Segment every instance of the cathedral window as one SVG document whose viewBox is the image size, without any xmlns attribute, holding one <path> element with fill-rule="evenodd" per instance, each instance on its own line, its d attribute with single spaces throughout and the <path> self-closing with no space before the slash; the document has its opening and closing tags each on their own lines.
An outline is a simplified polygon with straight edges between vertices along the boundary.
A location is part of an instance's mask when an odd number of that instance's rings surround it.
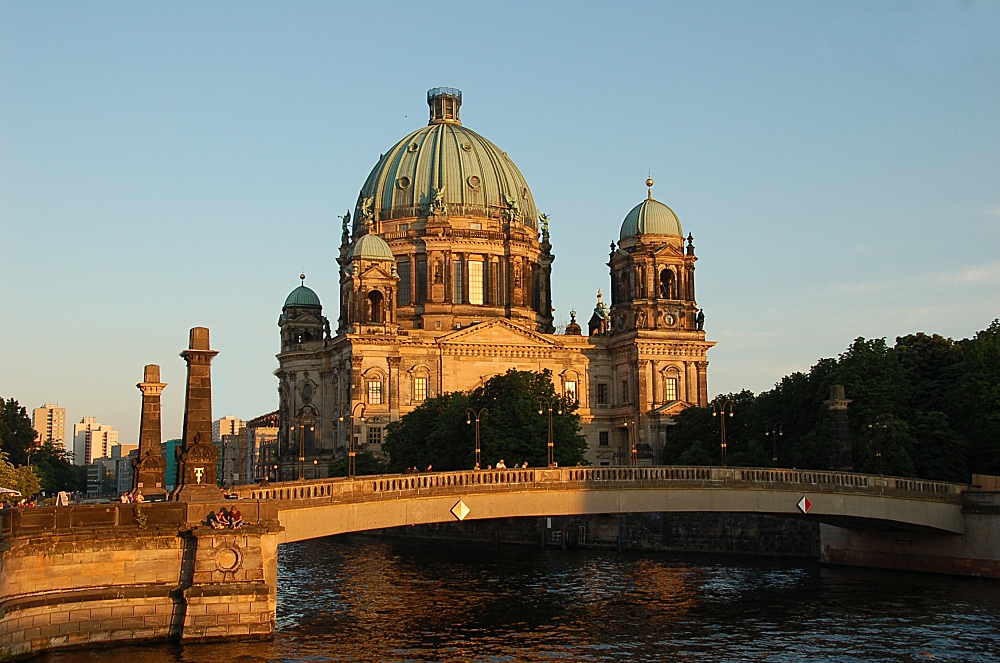
<svg viewBox="0 0 1000 663">
<path fill-rule="evenodd" d="M 609 445 L 609 431 L 599 431 L 599 446 L 605 447 Z"/>
<path fill-rule="evenodd" d="M 385 323 L 384 300 L 382 293 L 377 290 L 373 290 L 368 296 L 368 321 L 374 323 Z"/>
<path fill-rule="evenodd" d="M 469 303 L 476 305 L 483 305 L 484 263 L 480 260 L 472 260 L 468 262 L 469 276 Z"/>
<path fill-rule="evenodd" d="M 660 273 L 660 297 L 664 299 L 674 299 L 675 297 L 674 277 L 673 272 L 669 269 L 663 269 Z"/>
<path fill-rule="evenodd" d="M 629 383 L 627 378 L 621 380 L 621 404 L 627 404 L 630 402 L 629 395 Z"/>
<path fill-rule="evenodd" d="M 398 300 L 399 306 L 406 306 L 410 304 L 410 288 L 411 286 L 410 261 L 401 261 L 398 265 L 398 271 L 400 278 L 399 285 Z"/>
<path fill-rule="evenodd" d="M 426 259 L 418 259 L 416 263 L 416 304 L 422 304 L 426 302 L 427 296 L 427 264 Z"/>
<path fill-rule="evenodd" d="M 368 392 L 368 404 L 382 404 L 383 388 L 382 390 L 383 385 L 381 380 L 371 380 L 367 382 Z"/>
<path fill-rule="evenodd" d="M 459 259 L 455 259 L 452 263 L 453 279 L 452 277 L 453 293 L 452 302 L 458 304 L 463 303 L 463 262 Z"/>
<path fill-rule="evenodd" d="M 597 405 L 609 405 L 609 385 L 606 383 L 597 383 L 596 390 L 596 401 Z"/>
<path fill-rule="evenodd" d="M 567 381 L 564 385 L 564 397 L 567 403 L 573 403 L 577 402 L 577 382 L 573 381 Z"/>
<path fill-rule="evenodd" d="M 368 426 L 368 436 L 367 440 L 369 445 L 379 445 L 382 443 L 383 433 L 383 428 L 380 426 Z"/>
<path fill-rule="evenodd" d="M 674 377 L 666 377 L 665 382 L 664 397 L 666 402 L 669 402 L 678 400 L 678 378 Z"/>
<path fill-rule="evenodd" d="M 413 400 L 417 402 L 424 402 L 427 398 L 427 391 L 428 381 L 426 377 L 415 377 L 413 385 Z"/>
</svg>

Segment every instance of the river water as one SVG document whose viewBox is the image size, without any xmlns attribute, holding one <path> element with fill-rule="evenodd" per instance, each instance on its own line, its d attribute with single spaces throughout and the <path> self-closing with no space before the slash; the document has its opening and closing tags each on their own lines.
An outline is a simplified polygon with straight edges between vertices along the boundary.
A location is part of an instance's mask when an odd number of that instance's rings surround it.
<svg viewBox="0 0 1000 663">
<path fill-rule="evenodd" d="M 278 631 L 272 640 L 216 644 L 135 646 L 108 650 L 53 653 L 40 658 L 47 663 L 175 663 L 229 663 L 343 661 L 421 661 L 532 662 L 555 661 L 1000 661 L 1000 581 L 818 566 L 808 562 L 745 557 L 606 552 L 388 539 L 351 535 L 285 545 L 279 549 Z"/>
</svg>

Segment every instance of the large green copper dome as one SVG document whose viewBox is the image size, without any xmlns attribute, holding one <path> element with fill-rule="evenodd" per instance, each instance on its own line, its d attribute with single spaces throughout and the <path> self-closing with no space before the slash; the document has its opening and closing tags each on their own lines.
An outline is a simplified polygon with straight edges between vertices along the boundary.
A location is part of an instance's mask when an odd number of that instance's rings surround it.
<svg viewBox="0 0 1000 663">
<path fill-rule="evenodd" d="M 520 223 L 537 229 L 537 212 L 532 195 L 525 179 L 508 155 L 489 140 L 461 124 L 459 113 L 462 96 L 460 91 L 452 88 L 435 88 L 428 92 L 427 98 L 430 109 L 429 125 L 411 133 L 391 147 L 381 158 L 368 177 L 361 191 L 354 217 L 354 234 L 363 233 L 367 200 L 371 198 L 372 221 L 426 217 L 433 207 L 454 217 L 490 219 L 515 216 Z"/>
</svg>

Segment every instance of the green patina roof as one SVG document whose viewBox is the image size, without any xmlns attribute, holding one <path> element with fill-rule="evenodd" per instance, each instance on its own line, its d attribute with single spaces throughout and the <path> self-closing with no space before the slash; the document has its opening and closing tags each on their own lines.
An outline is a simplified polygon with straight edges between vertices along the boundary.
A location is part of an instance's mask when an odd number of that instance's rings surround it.
<svg viewBox="0 0 1000 663">
<path fill-rule="evenodd" d="M 620 234 L 620 240 L 640 234 L 662 234 L 683 237 L 682 227 L 678 218 L 671 208 L 664 204 L 649 197 L 631 210 L 622 223 Z"/>
<path fill-rule="evenodd" d="M 520 223 L 537 229 L 538 214 L 532 194 L 524 177 L 507 154 L 486 138 L 461 124 L 457 113 L 450 119 L 435 118 L 434 99 L 445 95 L 461 104 L 461 91 L 437 87 L 428 93 L 428 101 L 431 105 L 431 123 L 411 133 L 391 147 L 381 158 L 368 177 L 360 193 L 354 216 L 354 235 L 363 232 L 362 204 L 368 198 L 372 198 L 375 218 L 380 220 L 425 217 L 437 192 L 443 189 L 442 198 L 450 216 L 488 219 L 497 218 L 499 210 L 509 209 L 511 200 L 515 204 Z"/>
<path fill-rule="evenodd" d="M 320 300 L 314 291 L 303 285 L 301 285 L 292 291 L 285 300 L 284 307 L 306 307 L 321 308 L 321 304 Z"/>
<path fill-rule="evenodd" d="M 348 258 L 351 259 L 356 259 L 394 261 L 395 259 L 389 246 L 380 236 L 371 234 L 365 234 L 357 239 L 351 249 Z"/>
</svg>

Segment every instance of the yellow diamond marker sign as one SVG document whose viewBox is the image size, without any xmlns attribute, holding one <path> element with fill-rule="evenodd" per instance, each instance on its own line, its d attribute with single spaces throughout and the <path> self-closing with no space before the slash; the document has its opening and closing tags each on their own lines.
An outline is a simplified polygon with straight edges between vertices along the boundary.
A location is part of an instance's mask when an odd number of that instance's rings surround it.
<svg viewBox="0 0 1000 663">
<path fill-rule="evenodd" d="M 460 521 L 464 520 L 470 512 L 469 507 L 460 499 L 454 506 L 451 510 L 451 513 Z"/>
</svg>

